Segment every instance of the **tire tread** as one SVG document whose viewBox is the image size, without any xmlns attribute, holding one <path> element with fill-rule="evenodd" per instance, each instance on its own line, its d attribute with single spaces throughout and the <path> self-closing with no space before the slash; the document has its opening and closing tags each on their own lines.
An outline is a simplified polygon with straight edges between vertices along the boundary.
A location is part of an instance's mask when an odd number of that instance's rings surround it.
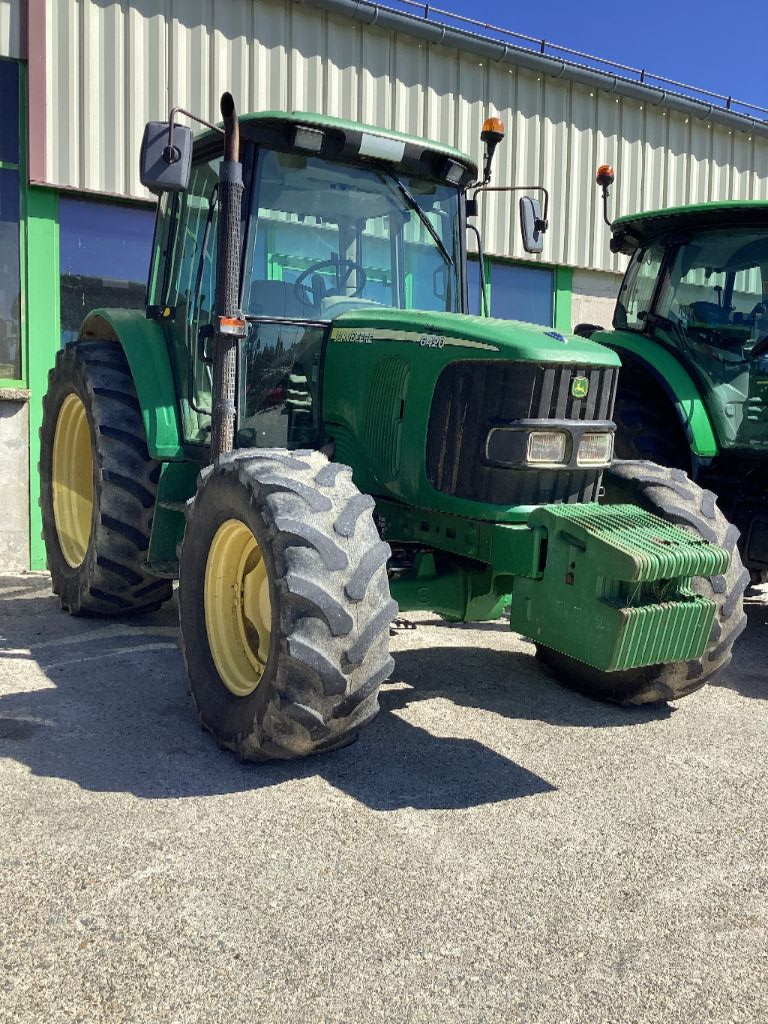
<svg viewBox="0 0 768 1024">
<path fill-rule="evenodd" d="M 149 456 L 142 415 L 130 370 L 119 342 L 88 340 L 71 343 L 59 352 L 54 366 L 49 372 L 40 433 L 41 504 L 43 531 L 54 590 L 64 609 L 73 614 L 117 615 L 157 608 L 172 595 L 172 583 L 147 572 L 145 565 L 155 507 L 160 464 Z M 52 503 L 52 451 L 59 406 L 68 393 L 76 393 L 85 406 L 91 428 L 94 457 L 94 496 L 95 512 L 89 548 L 82 565 L 74 569 L 65 562 L 59 547 Z"/>
<path fill-rule="evenodd" d="M 190 506 L 181 554 L 179 597 L 182 645 L 193 696 L 203 727 L 214 733 L 218 742 L 248 760 L 296 758 L 347 744 L 378 711 L 377 691 L 395 664 L 389 655 L 389 625 L 398 608 L 390 598 L 385 565 L 390 550 L 380 539 L 372 516 L 373 500 L 357 491 L 347 466 L 328 462 L 324 454 L 315 451 L 289 452 L 252 449 L 227 455 L 199 477 L 196 498 Z M 213 684 L 200 649 L 207 649 L 207 638 L 200 636 L 200 600 L 194 581 L 211 536 L 223 514 L 220 510 L 225 494 L 230 516 L 241 506 L 244 522 L 252 518 L 270 552 L 262 552 L 272 575 L 273 646 L 265 673 L 249 704 L 234 704 L 217 675 Z M 350 528 L 336 528 L 340 520 Z M 280 628 L 275 640 L 275 618 Z"/>
</svg>

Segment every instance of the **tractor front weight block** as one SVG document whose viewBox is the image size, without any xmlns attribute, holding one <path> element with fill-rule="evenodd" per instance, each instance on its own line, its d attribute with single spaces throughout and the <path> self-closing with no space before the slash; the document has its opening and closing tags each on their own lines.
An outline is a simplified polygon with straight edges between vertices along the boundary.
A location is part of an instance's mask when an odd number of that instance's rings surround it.
<svg viewBox="0 0 768 1024">
<path fill-rule="evenodd" d="M 691 533 L 632 505 L 546 505 L 532 512 L 527 524 L 537 537 L 539 570 L 533 577 L 519 576 L 514 581 L 510 612 L 510 627 L 537 643 L 566 654 L 600 670 L 613 671 L 700 658 L 710 635 L 715 613 L 714 602 L 691 591 L 691 578 L 725 573 L 729 563 L 729 553 Z"/>
</svg>

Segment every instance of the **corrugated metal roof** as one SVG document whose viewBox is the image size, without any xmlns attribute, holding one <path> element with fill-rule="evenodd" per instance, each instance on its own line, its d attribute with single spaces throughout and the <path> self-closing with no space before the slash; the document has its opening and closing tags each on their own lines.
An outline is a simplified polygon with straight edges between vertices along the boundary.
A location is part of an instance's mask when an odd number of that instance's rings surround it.
<svg viewBox="0 0 768 1024">
<path fill-rule="evenodd" d="M 409 34 L 434 46 L 444 46 L 475 54 L 500 64 L 512 64 L 557 78 L 566 77 L 576 82 L 657 106 L 666 106 L 694 116 L 710 118 L 731 128 L 753 130 L 768 136 L 768 108 L 752 104 L 699 87 L 557 44 L 550 40 L 538 39 L 427 3 L 410 0 L 394 0 L 384 4 L 370 0 L 301 0 L 323 10 L 387 30 Z"/>
<path fill-rule="evenodd" d="M 496 153 L 495 184 L 545 185 L 551 192 L 550 223 L 542 261 L 598 269 L 619 269 L 625 260 L 611 255 L 593 172 L 599 163 L 613 163 L 618 174 L 612 201 L 612 216 L 640 209 L 725 199 L 768 198 L 768 140 L 759 136 L 569 79 L 502 62 L 321 11 L 315 4 L 264 0 L 142 0 L 141 4 L 106 3 L 102 0 L 47 0 L 46 168 L 43 180 L 54 185 L 146 198 L 138 180 L 138 152 L 144 121 L 165 118 L 171 105 L 179 105 L 215 121 L 221 91 L 231 90 L 241 111 L 271 109 L 316 111 L 438 140 L 481 158 L 479 135 L 484 117 L 497 113 L 507 124 L 507 138 Z M 516 194 L 488 196 L 482 203 L 481 224 L 488 252 L 524 258 L 519 238 Z"/>
</svg>

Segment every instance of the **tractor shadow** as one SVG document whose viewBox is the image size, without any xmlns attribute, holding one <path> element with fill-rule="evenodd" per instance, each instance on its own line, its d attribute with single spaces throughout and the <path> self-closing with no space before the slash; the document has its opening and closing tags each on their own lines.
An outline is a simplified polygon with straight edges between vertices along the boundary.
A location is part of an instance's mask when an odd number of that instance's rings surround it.
<svg viewBox="0 0 768 1024">
<path fill-rule="evenodd" d="M 533 720 L 564 727 L 623 728 L 670 716 L 670 707 L 623 709 L 597 703 L 559 686 L 530 655 L 469 646 L 464 626 L 446 629 L 445 645 L 395 649 L 396 670 L 381 694 L 381 713 L 350 747 L 303 761 L 257 765 L 240 763 L 197 727 L 188 693 L 183 662 L 177 647 L 176 609 L 173 602 L 158 612 L 121 621 L 70 617 L 60 612 L 46 577 L 0 579 L 0 754 L 28 767 L 34 776 L 67 780 L 91 792 L 128 792 L 142 799 L 172 799 L 249 792 L 318 776 L 373 810 L 465 808 L 553 792 L 553 784 L 477 739 L 438 735 L 415 723 L 419 702 L 442 700 L 516 721 Z"/>
<path fill-rule="evenodd" d="M 732 661 L 721 679 L 713 685 L 732 690 L 747 698 L 764 699 L 768 698 L 768 673 L 765 662 L 765 653 L 768 640 L 768 583 L 761 586 L 748 588 L 744 598 L 744 608 L 747 614 L 748 622 L 746 630 L 736 642 Z"/>
</svg>

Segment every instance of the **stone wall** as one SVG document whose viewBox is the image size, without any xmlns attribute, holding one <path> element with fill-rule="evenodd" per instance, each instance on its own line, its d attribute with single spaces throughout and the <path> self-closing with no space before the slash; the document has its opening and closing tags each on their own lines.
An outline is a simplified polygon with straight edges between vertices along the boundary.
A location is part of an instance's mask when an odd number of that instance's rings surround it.
<svg viewBox="0 0 768 1024">
<path fill-rule="evenodd" d="M 21 389 L 0 389 L 0 487 L 2 491 L 2 524 L 0 528 L 0 570 L 13 571 L 28 570 L 30 565 L 29 542 L 29 423 L 28 419 L 29 393 Z"/>
<path fill-rule="evenodd" d="M 580 323 L 589 323 L 598 325 L 607 329 L 611 328 L 614 306 L 622 278 L 619 274 L 575 268 L 573 272 L 572 291 L 572 323 L 574 327 Z"/>
</svg>

